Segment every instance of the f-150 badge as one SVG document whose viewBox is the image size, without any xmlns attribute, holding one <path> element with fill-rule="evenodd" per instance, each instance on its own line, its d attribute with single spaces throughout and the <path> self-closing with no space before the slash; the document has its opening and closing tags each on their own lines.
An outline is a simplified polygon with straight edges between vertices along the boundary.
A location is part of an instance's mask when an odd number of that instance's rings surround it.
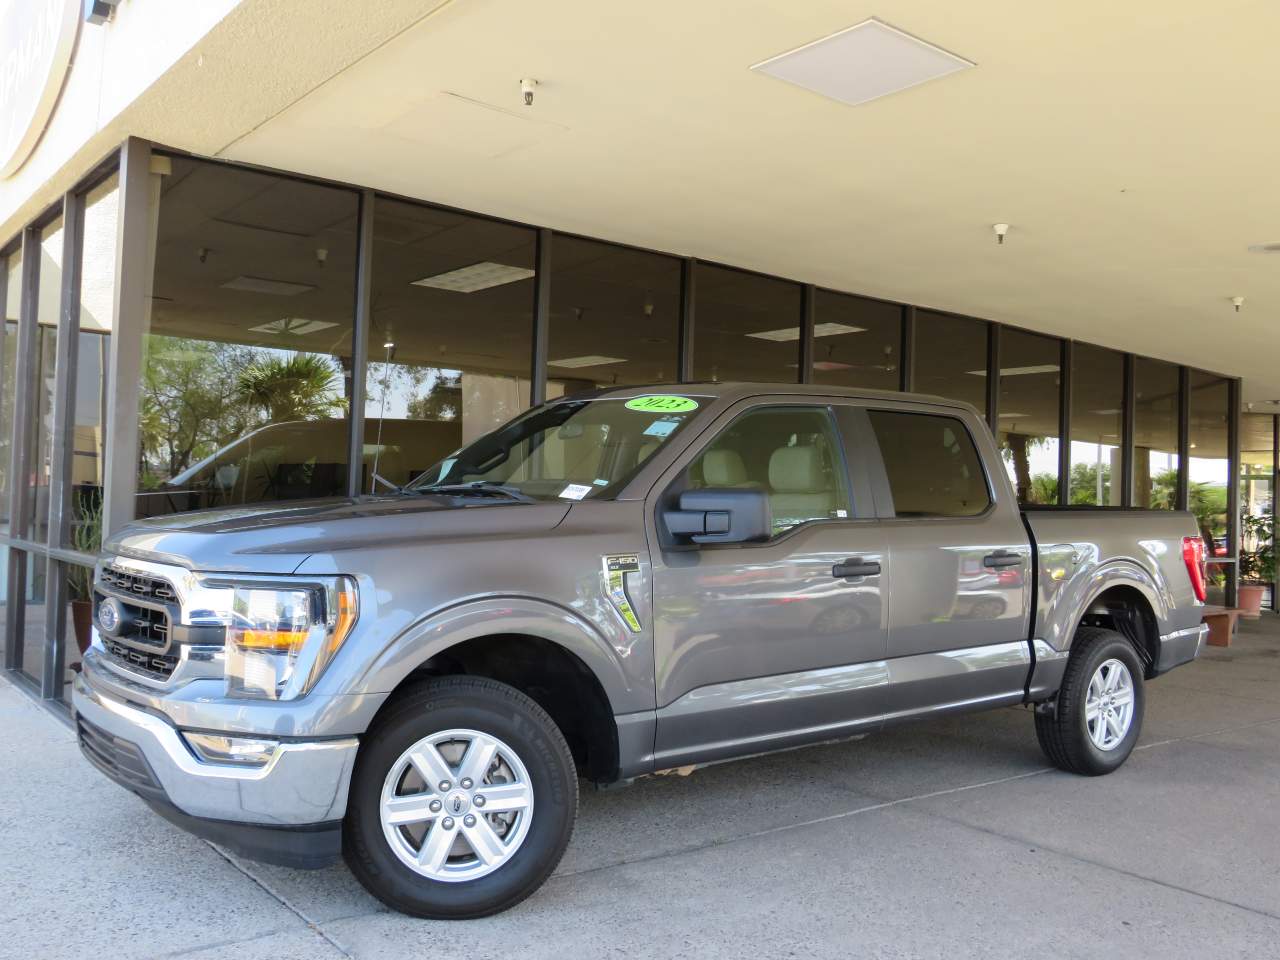
<svg viewBox="0 0 1280 960">
<path fill-rule="evenodd" d="M 602 563 L 607 595 L 611 603 L 629 630 L 635 633 L 641 632 L 642 627 L 635 613 L 626 589 L 626 575 L 630 573 L 638 573 L 640 569 L 637 555 L 633 554 L 603 556 Z"/>
</svg>

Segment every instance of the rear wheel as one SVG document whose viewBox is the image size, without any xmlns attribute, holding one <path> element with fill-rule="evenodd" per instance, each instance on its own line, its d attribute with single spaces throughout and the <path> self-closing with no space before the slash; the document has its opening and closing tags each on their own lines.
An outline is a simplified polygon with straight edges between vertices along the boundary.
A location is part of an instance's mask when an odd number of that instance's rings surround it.
<svg viewBox="0 0 1280 960">
<path fill-rule="evenodd" d="M 429 681 L 396 701 L 361 743 L 344 828 L 344 854 L 354 874 L 370 892 L 395 909 L 420 917 L 460 919 L 489 915 L 511 907 L 535 891 L 553 871 L 568 844 L 577 814 L 577 779 L 572 757 L 559 729 L 536 703 L 512 687 L 484 678 L 450 677 Z"/>
<path fill-rule="evenodd" d="M 1081 627 L 1077 633 L 1059 693 L 1053 705 L 1037 711 L 1035 721 L 1038 740 L 1048 759 L 1061 769 L 1080 774 L 1096 776 L 1112 772 L 1124 763 L 1133 749 L 1140 734 L 1145 704 L 1142 665 L 1132 645 L 1120 633 L 1096 627 Z"/>
</svg>

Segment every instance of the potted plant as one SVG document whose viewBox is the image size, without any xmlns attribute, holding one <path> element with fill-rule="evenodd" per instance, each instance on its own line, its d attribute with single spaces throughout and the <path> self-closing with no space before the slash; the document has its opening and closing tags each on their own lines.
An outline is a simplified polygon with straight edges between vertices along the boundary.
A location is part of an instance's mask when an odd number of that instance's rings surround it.
<svg viewBox="0 0 1280 960">
<path fill-rule="evenodd" d="M 1244 543 L 1253 545 L 1253 549 L 1242 549 L 1240 556 L 1240 575 L 1241 581 L 1238 592 L 1238 605 L 1244 617 L 1258 618 L 1261 613 L 1261 607 L 1267 588 L 1275 582 L 1276 572 L 1274 537 L 1274 517 L 1247 515 L 1243 519 Z"/>
<path fill-rule="evenodd" d="M 78 565 L 70 565 L 68 576 L 71 614 L 77 645 L 82 655 L 87 651 L 91 641 L 93 612 L 92 569 Z M 101 550 L 103 505 L 98 497 L 81 497 L 80 519 L 74 525 L 71 536 L 72 546 L 76 551 L 94 556 Z"/>
</svg>

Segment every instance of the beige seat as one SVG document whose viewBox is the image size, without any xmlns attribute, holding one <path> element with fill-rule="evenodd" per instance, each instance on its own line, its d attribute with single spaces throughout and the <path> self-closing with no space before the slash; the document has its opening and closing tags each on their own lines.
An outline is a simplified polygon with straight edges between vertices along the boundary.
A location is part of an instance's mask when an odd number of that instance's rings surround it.
<svg viewBox="0 0 1280 960">
<path fill-rule="evenodd" d="M 748 481 L 747 472 L 742 457 L 737 451 L 730 449 L 717 449 L 713 448 L 706 451 L 702 458 L 703 481 L 706 487 L 734 487 L 747 485 Z"/>
<path fill-rule="evenodd" d="M 769 464 L 770 501 L 775 524 L 830 517 L 835 506 L 835 497 L 829 473 L 824 464 L 821 450 L 816 445 L 781 447 L 772 454 Z"/>
</svg>

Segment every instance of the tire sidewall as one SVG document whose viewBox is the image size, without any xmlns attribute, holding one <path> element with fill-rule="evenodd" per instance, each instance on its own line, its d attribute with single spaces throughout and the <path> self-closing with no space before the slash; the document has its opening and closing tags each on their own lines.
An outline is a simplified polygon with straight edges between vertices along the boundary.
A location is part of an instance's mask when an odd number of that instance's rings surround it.
<svg viewBox="0 0 1280 960">
<path fill-rule="evenodd" d="M 1076 703 L 1076 716 L 1073 718 L 1087 763 L 1095 773 L 1109 773 L 1122 765 L 1132 752 L 1140 736 L 1145 710 L 1145 692 L 1142 665 L 1132 645 L 1118 634 L 1094 645 L 1084 660 L 1079 678 L 1080 688 Z M 1122 741 L 1113 750 L 1105 751 L 1096 746 L 1089 734 L 1086 716 L 1087 693 L 1090 681 L 1100 666 L 1110 658 L 1122 662 L 1130 673 L 1134 694 L 1134 713 L 1128 730 Z"/>
<path fill-rule="evenodd" d="M 348 861 L 361 880 L 386 902 L 404 912 L 441 918 L 475 917 L 499 911 L 523 899 L 546 879 L 566 848 L 576 817 L 576 776 L 563 739 L 541 709 L 525 710 L 510 696 L 485 696 L 484 688 L 465 694 L 444 689 L 430 699 L 424 709 L 396 711 L 363 740 L 354 773 L 344 833 Z M 500 739 L 517 754 L 527 770 L 535 799 L 528 834 L 510 860 L 494 872 L 472 880 L 453 882 L 434 880 L 414 872 L 397 857 L 384 836 L 380 813 L 383 784 L 392 765 L 416 742 L 444 729 L 474 729 Z"/>
</svg>

